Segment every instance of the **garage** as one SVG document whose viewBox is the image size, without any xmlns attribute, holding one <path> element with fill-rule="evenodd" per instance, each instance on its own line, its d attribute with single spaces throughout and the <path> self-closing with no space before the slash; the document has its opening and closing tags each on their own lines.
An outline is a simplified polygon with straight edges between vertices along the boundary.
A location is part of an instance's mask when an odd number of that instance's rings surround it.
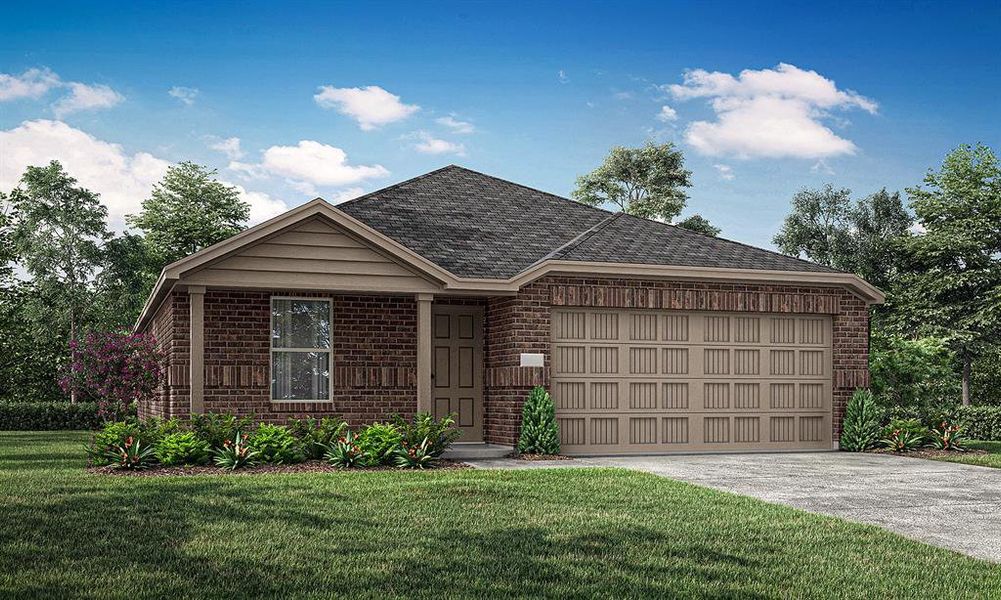
<svg viewBox="0 0 1001 600">
<path fill-rule="evenodd" d="M 832 448 L 832 321 L 830 316 L 756 313 L 696 312 L 642 309 L 553 308 L 551 383 L 564 454 L 644 454 L 678 452 L 819 450 Z"/>
</svg>

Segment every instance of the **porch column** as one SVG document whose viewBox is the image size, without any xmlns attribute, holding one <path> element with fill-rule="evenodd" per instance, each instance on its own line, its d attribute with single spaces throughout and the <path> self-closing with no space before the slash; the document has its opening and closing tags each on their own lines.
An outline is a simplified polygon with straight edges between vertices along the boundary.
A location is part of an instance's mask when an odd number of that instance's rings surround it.
<svg viewBox="0 0 1001 600">
<path fill-rule="evenodd" d="M 432 310 L 433 294 L 416 294 L 417 306 L 417 412 L 431 412 L 432 385 L 431 375 L 432 369 Z"/>
<path fill-rule="evenodd" d="M 188 286 L 190 314 L 190 350 L 189 354 L 190 414 L 200 414 L 204 412 L 204 297 L 206 289 L 204 286 Z"/>
</svg>

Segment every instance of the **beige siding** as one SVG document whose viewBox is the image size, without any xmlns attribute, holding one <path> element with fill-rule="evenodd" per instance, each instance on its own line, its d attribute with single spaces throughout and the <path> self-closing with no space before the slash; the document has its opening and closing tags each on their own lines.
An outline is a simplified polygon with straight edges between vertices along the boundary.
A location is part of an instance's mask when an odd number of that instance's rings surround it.
<svg viewBox="0 0 1001 600">
<path fill-rule="evenodd" d="M 298 224 L 289 230 L 228 256 L 184 277 L 185 284 L 214 286 L 250 286 L 347 291 L 434 292 L 441 287 L 342 231 L 338 226 L 319 219 L 315 219 Z"/>
</svg>

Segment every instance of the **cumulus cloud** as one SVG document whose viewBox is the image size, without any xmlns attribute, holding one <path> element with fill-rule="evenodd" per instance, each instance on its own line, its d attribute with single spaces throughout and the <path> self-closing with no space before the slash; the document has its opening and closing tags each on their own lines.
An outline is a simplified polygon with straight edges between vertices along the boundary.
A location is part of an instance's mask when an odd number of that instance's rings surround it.
<svg viewBox="0 0 1001 600">
<path fill-rule="evenodd" d="M 475 128 L 472 123 L 455 118 L 455 115 L 450 115 L 436 119 L 436 123 L 449 129 L 456 134 L 471 134 L 475 132 Z"/>
<path fill-rule="evenodd" d="M 390 173 L 380 165 L 349 165 L 346 154 L 342 149 L 310 140 L 303 140 L 294 146 L 273 146 L 265 150 L 260 167 L 271 174 L 283 176 L 292 180 L 303 181 L 316 185 L 329 186 L 340 186 L 354 184 L 370 178 L 384 177 Z"/>
<path fill-rule="evenodd" d="M 274 198 L 263 192 L 249 191 L 239 184 L 234 184 L 227 182 L 223 182 L 236 188 L 240 195 L 241 199 L 248 203 L 250 207 L 250 211 L 248 225 L 254 225 L 260 223 L 285 212 L 291 208 L 284 202 Z"/>
<path fill-rule="evenodd" d="M 839 89 L 834 82 L 811 70 L 805 70 L 782 62 L 775 69 L 745 70 L 735 77 L 727 73 L 693 70 L 685 73 L 683 83 L 664 87 L 677 100 L 707 98 L 717 117 L 716 121 L 695 121 L 686 130 L 686 142 L 705 155 L 744 158 L 764 157 L 771 158 L 791 157 L 816 159 L 856 152 L 854 143 L 837 135 L 823 123 L 832 116 L 829 111 L 859 109 L 874 115 L 879 110 L 876 102 L 851 90 Z"/>
<path fill-rule="evenodd" d="M 174 86 L 167 91 L 168 95 L 178 100 L 188 106 L 193 105 L 197 96 L 201 93 L 199 89 L 181 86 Z"/>
<path fill-rule="evenodd" d="M 208 147 L 213 150 L 220 152 L 232 161 L 236 161 L 243 157 L 245 154 L 241 148 L 241 141 L 239 137 L 219 138 L 210 136 L 207 138 L 209 142 Z"/>
<path fill-rule="evenodd" d="M 322 108 L 333 109 L 356 120 L 362 130 L 371 130 L 386 124 L 402 120 L 419 110 L 419 106 L 404 104 L 399 97 L 378 86 L 369 86 L 362 88 L 336 88 L 332 86 L 322 86 L 318 93 L 314 95 L 314 101 Z"/>
<path fill-rule="evenodd" d="M 729 181 L 734 179 L 734 175 L 732 169 L 729 165 L 721 164 L 714 164 L 713 166 L 718 172 L 720 178 L 724 180 Z"/>
<path fill-rule="evenodd" d="M 656 116 L 656 119 L 662 122 L 668 122 L 677 120 L 678 116 L 676 111 L 671 107 L 667 105 L 663 105 L 661 109 Z"/>
<path fill-rule="evenodd" d="M 54 160 L 60 161 L 69 174 L 76 178 L 82 186 L 100 194 L 102 203 L 107 206 L 112 227 L 122 229 L 124 214 L 137 212 L 143 200 L 148 197 L 154 183 L 162 178 L 170 163 L 145 152 L 130 154 L 119 145 L 100 140 L 63 122 L 48 120 L 26 121 L 17 127 L 0 132 L 0 144 L 4 159 L 0 164 L 0 189 L 7 191 L 16 186 L 27 166 L 43 166 Z"/>
<path fill-rule="evenodd" d="M 25 71 L 19 75 L 0 73 L 0 102 L 9 101 L 25 98 L 37 99 L 44 95 L 50 90 L 60 84 L 59 77 L 47 68 L 40 69 L 34 68 Z"/>
<path fill-rule="evenodd" d="M 71 93 L 52 104 L 54 114 L 59 118 L 75 112 L 108 108 L 115 106 L 124 100 L 123 96 L 108 86 L 99 84 L 91 85 L 75 82 L 67 83 Z"/>
<path fill-rule="evenodd" d="M 463 144 L 436 138 L 426 131 L 419 131 L 406 137 L 416 140 L 413 147 L 419 152 L 429 154 L 448 154 L 465 155 L 465 148 Z"/>
</svg>

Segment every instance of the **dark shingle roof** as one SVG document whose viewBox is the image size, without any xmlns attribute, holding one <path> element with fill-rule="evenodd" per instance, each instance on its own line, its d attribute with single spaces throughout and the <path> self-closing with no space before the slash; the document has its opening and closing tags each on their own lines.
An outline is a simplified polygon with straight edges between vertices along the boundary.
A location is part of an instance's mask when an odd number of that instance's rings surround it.
<svg viewBox="0 0 1001 600">
<path fill-rule="evenodd" d="M 827 267 L 725 239 L 709 237 L 677 227 L 624 214 L 616 214 L 453 165 L 340 204 L 337 208 L 356 218 L 458 276 L 473 278 L 510 278 L 546 257 L 563 260 L 790 271 L 833 272 Z"/>
</svg>

